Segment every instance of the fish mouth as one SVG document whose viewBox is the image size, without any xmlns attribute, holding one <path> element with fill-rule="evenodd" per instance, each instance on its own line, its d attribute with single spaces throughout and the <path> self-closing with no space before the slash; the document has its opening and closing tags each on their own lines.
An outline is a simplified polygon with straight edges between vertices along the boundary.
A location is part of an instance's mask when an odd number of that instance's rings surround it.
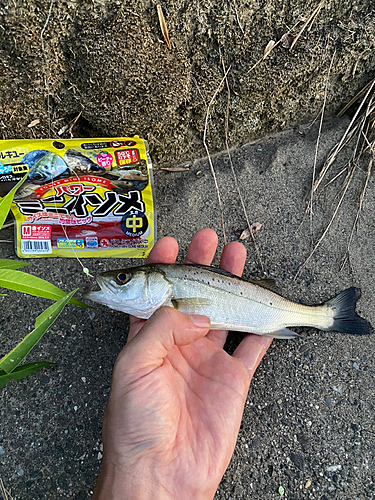
<svg viewBox="0 0 375 500">
<path fill-rule="evenodd" d="M 116 293 L 110 285 L 110 284 L 105 282 L 101 276 L 95 276 L 94 278 L 96 282 L 99 287 L 99 290 L 95 290 L 89 291 L 84 293 L 84 298 L 90 300 L 94 302 L 105 303 L 108 299 L 108 292 L 113 295 L 116 295 Z"/>
</svg>

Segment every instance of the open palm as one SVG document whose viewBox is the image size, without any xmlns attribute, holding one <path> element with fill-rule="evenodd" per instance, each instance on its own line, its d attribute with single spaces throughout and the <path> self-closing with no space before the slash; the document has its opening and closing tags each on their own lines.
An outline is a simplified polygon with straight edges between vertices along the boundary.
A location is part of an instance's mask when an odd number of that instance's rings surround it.
<svg viewBox="0 0 375 500">
<path fill-rule="evenodd" d="M 205 317 L 189 317 L 170 308 L 161 308 L 147 322 L 131 317 L 131 326 L 127 345 L 119 355 L 114 371 L 110 397 L 105 416 L 103 433 L 104 451 L 104 463 L 95 498 L 146 498 L 201 499 L 212 499 L 233 453 L 251 378 L 260 360 L 269 346 L 271 340 L 253 335 L 246 335 L 232 357 L 223 350 L 227 331 L 209 331 L 209 323 Z M 210 230 L 202 230 L 194 236 L 185 262 L 209 265 L 218 245 L 216 234 Z M 236 242 L 225 246 L 219 267 L 241 275 L 246 256 L 245 248 Z M 164 238 L 157 243 L 149 257 L 149 262 L 174 263 L 178 251 L 177 242 L 171 238 Z M 118 491 L 119 482 L 122 486 L 123 496 L 109 495 L 109 484 Z"/>
</svg>

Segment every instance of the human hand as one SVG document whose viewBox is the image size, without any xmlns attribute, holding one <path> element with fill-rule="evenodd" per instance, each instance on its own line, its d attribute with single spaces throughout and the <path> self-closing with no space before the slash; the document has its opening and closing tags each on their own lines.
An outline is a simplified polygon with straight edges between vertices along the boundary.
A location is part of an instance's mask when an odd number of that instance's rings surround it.
<svg viewBox="0 0 375 500">
<path fill-rule="evenodd" d="M 103 464 L 93 498 L 111 500 L 154 499 L 199 500 L 212 499 L 232 456 L 252 375 L 270 344 L 272 339 L 255 335 L 246 335 L 231 357 L 223 349 L 228 331 L 209 331 L 209 319 L 203 316 L 188 316 L 165 306 L 146 321 L 132 317 L 127 344 L 119 355 L 115 365 L 110 395 L 103 422 Z M 212 230 L 204 229 L 195 234 L 190 245 L 185 262 L 206 265 L 211 263 L 217 247 L 217 236 Z M 224 247 L 219 267 L 241 276 L 247 253 L 242 244 L 233 242 Z M 148 259 L 149 263 L 174 263 L 178 252 L 178 243 L 172 238 L 166 237 L 157 242 Z"/>
</svg>

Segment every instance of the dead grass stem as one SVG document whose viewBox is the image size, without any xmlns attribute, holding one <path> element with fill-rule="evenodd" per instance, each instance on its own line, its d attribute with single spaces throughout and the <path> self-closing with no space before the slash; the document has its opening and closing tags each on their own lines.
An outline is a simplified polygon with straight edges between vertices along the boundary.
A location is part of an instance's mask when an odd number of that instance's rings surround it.
<svg viewBox="0 0 375 500">
<path fill-rule="evenodd" d="M 219 85 L 215 91 L 209 103 L 207 108 L 205 122 L 203 138 L 203 144 L 206 150 L 207 155 L 217 194 L 220 211 L 221 217 L 221 222 L 223 233 L 224 243 L 225 245 L 227 241 L 225 229 L 223 209 L 220 193 L 215 172 L 206 139 L 207 138 L 208 122 L 210 113 L 210 109 L 216 97 L 220 91 L 227 76 L 232 66 L 230 66 L 224 75 Z"/>
<path fill-rule="evenodd" d="M 0 477 L 0 493 L 2 496 L 4 500 L 13 500 L 13 498 L 11 496 L 9 491 L 7 491 L 5 487 L 2 479 Z"/>
<path fill-rule="evenodd" d="M 259 250 L 257 244 L 255 240 L 254 232 L 250 223 L 249 219 L 236 174 L 230 151 L 228 138 L 229 118 L 230 96 L 230 88 L 227 76 L 225 78 L 227 89 L 227 103 L 225 121 L 225 139 L 227 152 L 231 169 L 235 184 L 244 214 L 249 232 L 251 236 L 258 259 L 261 267 L 262 271 L 264 271 L 264 267 Z M 223 58 L 222 63 L 224 74 L 227 75 L 225 68 L 225 64 Z"/>
<path fill-rule="evenodd" d="M 292 51 L 293 48 L 307 27 L 309 26 L 309 30 L 310 30 L 314 21 L 318 15 L 323 6 L 325 2 L 325 0 L 321 0 L 318 5 L 311 14 L 306 21 L 302 27 L 300 31 L 293 41 L 293 42 L 289 50 Z"/>
<path fill-rule="evenodd" d="M 354 221 L 348 242 L 347 249 L 345 254 L 342 259 L 340 269 L 341 272 L 349 257 L 350 247 L 354 234 L 361 211 L 365 196 L 366 191 L 370 177 L 372 168 L 373 161 L 371 158 L 369 164 L 365 181 L 360 197 L 359 207 Z"/>
<path fill-rule="evenodd" d="M 322 105 L 321 115 L 318 134 L 315 151 L 314 161 L 313 168 L 312 183 L 310 201 L 310 226 L 311 236 L 313 233 L 313 202 L 314 190 L 313 188 L 315 181 L 316 170 L 318 153 L 324 115 L 328 91 L 329 79 L 334 59 L 336 54 L 336 50 L 335 50 L 331 59 L 325 84 L 324 96 L 323 107 Z"/>
</svg>

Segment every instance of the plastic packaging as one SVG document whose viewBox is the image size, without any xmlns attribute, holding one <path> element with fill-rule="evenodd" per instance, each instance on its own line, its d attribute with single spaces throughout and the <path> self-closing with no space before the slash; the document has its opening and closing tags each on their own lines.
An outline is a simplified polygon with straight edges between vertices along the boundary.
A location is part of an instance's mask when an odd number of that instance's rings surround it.
<svg viewBox="0 0 375 500">
<path fill-rule="evenodd" d="M 129 138 L 51 140 L 14 140 L 0 141 L 0 196 L 4 195 L 28 172 L 27 180 L 16 193 L 12 209 L 15 219 L 15 242 L 17 255 L 22 258 L 39 257 L 120 257 L 145 258 L 156 240 L 156 217 L 153 192 L 152 167 L 146 141 L 136 136 Z"/>
</svg>

